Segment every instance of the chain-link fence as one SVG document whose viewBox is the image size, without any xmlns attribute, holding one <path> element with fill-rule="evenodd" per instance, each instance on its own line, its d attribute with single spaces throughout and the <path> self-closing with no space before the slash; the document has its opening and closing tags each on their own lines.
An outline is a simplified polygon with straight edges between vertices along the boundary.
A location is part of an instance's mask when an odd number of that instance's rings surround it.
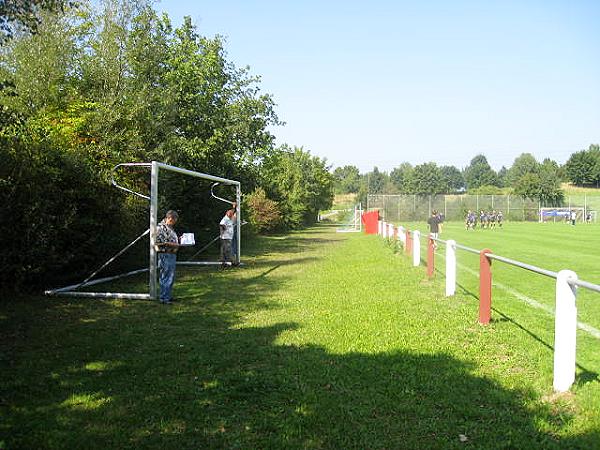
<svg viewBox="0 0 600 450">
<path fill-rule="evenodd" d="M 367 210 L 378 209 L 383 219 L 390 222 L 415 221 L 427 220 L 433 210 L 443 214 L 446 220 L 458 220 L 463 221 L 468 211 L 502 211 L 505 220 L 524 221 L 538 221 L 541 204 L 537 202 L 517 196 L 505 195 L 414 195 L 407 194 L 395 195 L 369 194 L 367 198 Z M 564 200 L 567 206 L 577 206 L 590 208 L 592 204 L 600 203 L 600 196 L 594 203 L 589 197 L 568 197 Z"/>
</svg>

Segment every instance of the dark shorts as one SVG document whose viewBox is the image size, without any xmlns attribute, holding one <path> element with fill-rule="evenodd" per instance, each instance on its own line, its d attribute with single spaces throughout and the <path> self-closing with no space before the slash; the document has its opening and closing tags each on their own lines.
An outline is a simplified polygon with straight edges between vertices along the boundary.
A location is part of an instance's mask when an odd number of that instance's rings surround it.
<svg viewBox="0 0 600 450">
<path fill-rule="evenodd" d="M 221 260 L 224 261 L 232 261 L 232 240 L 230 239 L 221 239 Z"/>
</svg>

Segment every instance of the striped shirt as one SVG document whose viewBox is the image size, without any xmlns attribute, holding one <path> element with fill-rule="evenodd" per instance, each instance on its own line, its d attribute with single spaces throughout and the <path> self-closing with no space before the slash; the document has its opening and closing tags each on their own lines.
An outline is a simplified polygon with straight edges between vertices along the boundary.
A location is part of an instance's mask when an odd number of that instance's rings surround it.
<svg viewBox="0 0 600 450">
<path fill-rule="evenodd" d="M 160 252 L 171 253 L 177 253 L 177 247 L 164 246 L 159 244 L 170 242 L 174 243 L 178 243 L 178 238 L 173 228 L 166 224 L 165 220 L 163 220 L 157 225 L 156 245 L 157 243 L 156 250 Z"/>
</svg>

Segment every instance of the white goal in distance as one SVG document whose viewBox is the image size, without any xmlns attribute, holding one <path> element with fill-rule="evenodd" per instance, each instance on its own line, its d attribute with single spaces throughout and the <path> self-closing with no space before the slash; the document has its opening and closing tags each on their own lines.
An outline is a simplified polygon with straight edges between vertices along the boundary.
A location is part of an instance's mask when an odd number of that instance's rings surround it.
<svg viewBox="0 0 600 450">
<path fill-rule="evenodd" d="M 585 221 L 586 215 L 585 208 L 581 207 L 541 207 L 540 210 L 539 221 L 540 223 L 553 222 L 571 222 L 571 213 L 574 212 L 576 213 L 576 222 L 580 222 Z"/>
</svg>

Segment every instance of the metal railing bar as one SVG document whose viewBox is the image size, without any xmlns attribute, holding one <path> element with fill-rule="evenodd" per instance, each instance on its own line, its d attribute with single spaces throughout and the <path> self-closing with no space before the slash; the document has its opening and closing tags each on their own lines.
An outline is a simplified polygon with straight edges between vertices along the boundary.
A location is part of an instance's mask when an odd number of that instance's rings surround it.
<svg viewBox="0 0 600 450">
<path fill-rule="evenodd" d="M 480 251 L 469 247 L 467 247 L 457 243 L 456 245 L 456 249 L 457 248 L 476 254 L 480 254 Z"/>
<path fill-rule="evenodd" d="M 569 285 L 573 285 L 585 288 L 600 293 L 600 285 L 593 284 L 583 280 L 568 280 Z"/>
<path fill-rule="evenodd" d="M 558 274 L 555 272 L 524 263 L 491 253 L 487 253 L 488 258 L 500 261 L 518 267 L 543 275 L 556 279 Z"/>
</svg>

